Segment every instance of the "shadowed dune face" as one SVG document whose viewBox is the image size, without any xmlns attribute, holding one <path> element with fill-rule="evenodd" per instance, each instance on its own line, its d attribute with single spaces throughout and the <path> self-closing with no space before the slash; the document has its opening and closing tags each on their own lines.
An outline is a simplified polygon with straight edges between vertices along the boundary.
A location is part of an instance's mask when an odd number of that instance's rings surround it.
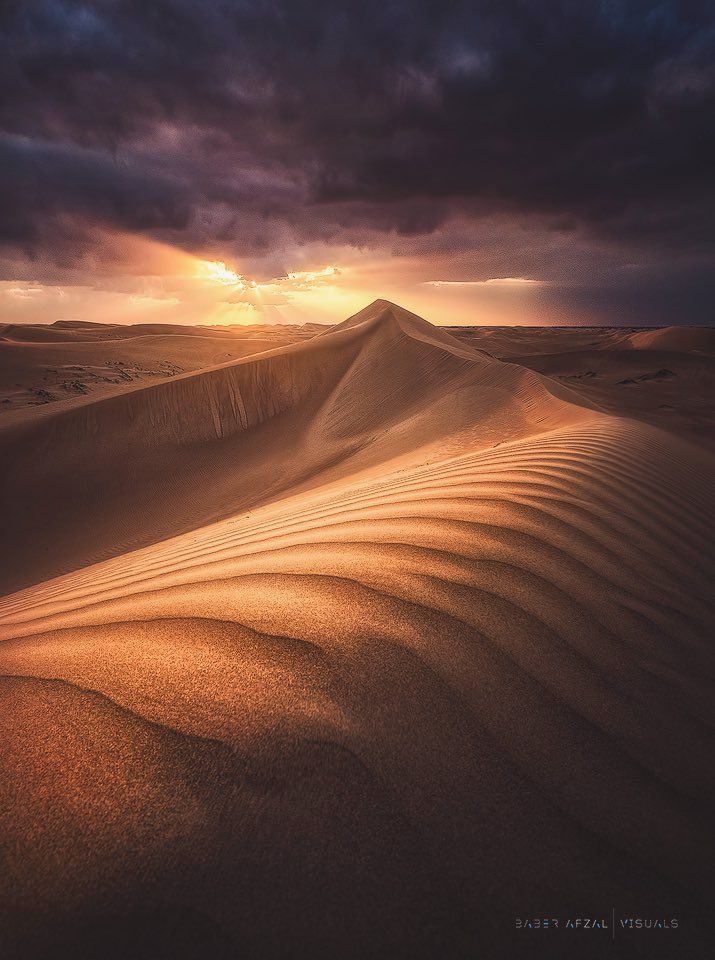
<svg viewBox="0 0 715 960">
<path fill-rule="evenodd" d="M 0 750 L 0 829 L 7 867 L 0 876 L 0 941 L 7 956 L 208 957 L 458 957 L 573 956 L 571 941 L 525 946 L 513 933 L 514 916 L 610 915 L 680 916 L 678 956 L 707 957 L 702 919 L 712 879 L 712 678 L 713 458 L 707 444 L 607 410 L 578 383 L 501 360 L 383 301 L 312 340 L 78 406 L 1 434 L 13 452 L 15 496 L 26 474 L 26 505 L 49 483 L 76 499 L 55 499 L 36 542 L 55 554 L 34 563 L 66 573 L 0 599 L 0 708 L 5 735 Z M 619 942 L 620 956 L 673 957 L 673 941 L 646 935 Z M 11 528 L 25 583 L 33 582 L 33 553 L 18 543 L 31 527 L 29 508 Z M 602 941 L 584 938 L 578 956 L 604 956 Z"/>
</svg>

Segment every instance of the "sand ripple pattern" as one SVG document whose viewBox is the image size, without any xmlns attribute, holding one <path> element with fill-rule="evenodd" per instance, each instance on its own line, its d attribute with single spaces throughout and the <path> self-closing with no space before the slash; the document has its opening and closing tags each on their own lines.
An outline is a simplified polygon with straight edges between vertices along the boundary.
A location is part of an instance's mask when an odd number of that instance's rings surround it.
<svg viewBox="0 0 715 960">
<path fill-rule="evenodd" d="M 0 892 L 11 910 L 9 956 L 20 942 L 42 955 L 49 934 L 86 951 L 94 928 L 110 929 L 133 956 L 156 956 L 170 942 L 176 956 L 468 957 L 479 942 L 489 957 L 515 956 L 504 931 L 515 912 L 583 905 L 604 911 L 631 897 L 641 910 L 690 911 L 711 883 L 713 675 L 713 474 L 710 456 L 647 425 L 596 415 L 498 446 L 340 480 L 0 599 L 4 787 L 0 787 L 2 835 L 10 840 Z M 659 956 L 660 945 L 645 940 L 628 956 Z M 61 926 L 67 916 L 81 919 L 81 935 Z M 13 792 L 20 774 L 27 788 L 21 805 Z"/>
</svg>

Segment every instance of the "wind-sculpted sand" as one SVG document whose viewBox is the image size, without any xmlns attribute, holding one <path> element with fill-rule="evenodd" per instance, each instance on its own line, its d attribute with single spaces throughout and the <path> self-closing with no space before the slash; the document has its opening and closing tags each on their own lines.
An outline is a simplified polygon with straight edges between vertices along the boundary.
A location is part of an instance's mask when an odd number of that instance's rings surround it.
<svg viewBox="0 0 715 960">
<path fill-rule="evenodd" d="M 4 957 L 201 958 L 706 957 L 705 903 L 712 884 L 712 810 L 714 461 L 701 424 L 680 436 L 640 415 L 618 415 L 616 398 L 496 357 L 382 300 L 344 324 L 310 339 L 78 405 L 5 429 L 0 440 L 13 459 L 7 489 L 15 504 L 5 589 L 23 588 L 0 599 L 1 797 L 0 954 Z M 611 916 L 614 908 L 627 916 L 680 917 L 679 931 L 618 932 L 617 955 L 598 933 L 537 939 L 514 931 L 515 916 Z"/>
</svg>

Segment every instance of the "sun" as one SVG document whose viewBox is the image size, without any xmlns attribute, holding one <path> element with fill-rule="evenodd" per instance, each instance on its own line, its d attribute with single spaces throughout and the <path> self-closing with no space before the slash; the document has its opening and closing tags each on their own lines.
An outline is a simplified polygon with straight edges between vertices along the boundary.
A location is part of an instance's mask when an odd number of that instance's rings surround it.
<svg viewBox="0 0 715 960">
<path fill-rule="evenodd" d="M 200 260 L 197 269 L 197 275 L 201 278 L 225 286 L 238 286 L 243 288 L 251 286 L 251 282 L 244 277 L 229 268 L 224 261 L 218 261 Z"/>
</svg>

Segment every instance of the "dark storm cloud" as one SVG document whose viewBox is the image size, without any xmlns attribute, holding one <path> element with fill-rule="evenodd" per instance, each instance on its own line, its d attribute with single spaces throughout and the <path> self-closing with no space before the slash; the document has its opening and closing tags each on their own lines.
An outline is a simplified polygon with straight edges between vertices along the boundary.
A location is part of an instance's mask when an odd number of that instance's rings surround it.
<svg viewBox="0 0 715 960">
<path fill-rule="evenodd" d="M 229 244 L 246 255 L 267 249 L 288 231 L 299 239 L 347 240 L 428 233 L 454 216 L 536 219 L 548 229 L 590 233 L 622 256 L 657 259 L 666 250 L 700 255 L 713 241 L 715 142 L 715 21 L 711 2 L 521 0 L 334 2 L 299 0 L 244 2 L 15 0 L 2 6 L 0 61 L 3 192 L 7 194 L 1 239 L 53 257 L 51 221 L 65 218 L 158 235 L 185 246 Z"/>
<path fill-rule="evenodd" d="M 41 237 L 43 220 L 65 212 L 116 226 L 129 231 L 162 227 L 180 229 L 188 223 L 189 208 L 183 197 L 181 185 L 169 175 L 153 177 L 133 169 L 132 165 L 93 151 L 78 151 L 61 145 L 34 142 L 25 138 L 1 138 L 0 156 L 5 184 L 3 191 L 3 230 L 8 239 L 31 243 Z"/>
</svg>

